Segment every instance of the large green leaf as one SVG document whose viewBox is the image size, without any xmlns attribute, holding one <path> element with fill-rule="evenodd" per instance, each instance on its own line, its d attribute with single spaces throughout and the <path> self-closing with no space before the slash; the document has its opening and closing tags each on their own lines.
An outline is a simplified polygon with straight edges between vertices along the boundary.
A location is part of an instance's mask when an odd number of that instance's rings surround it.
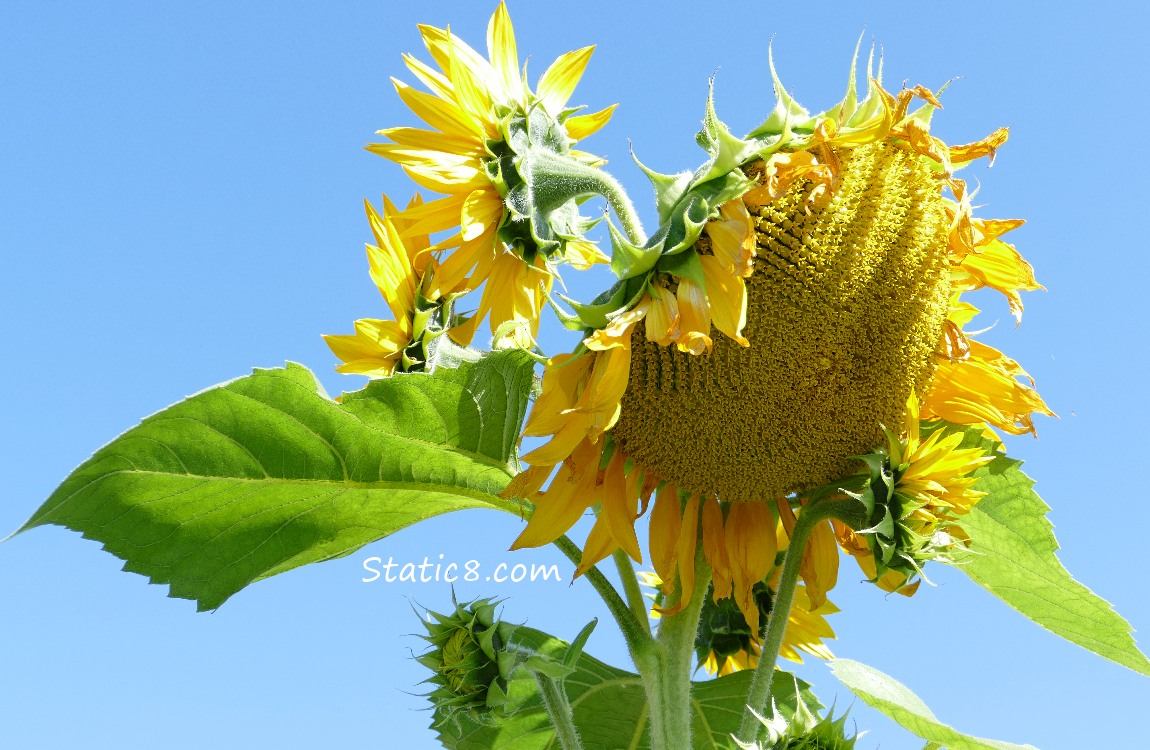
<svg viewBox="0 0 1150 750">
<path fill-rule="evenodd" d="M 832 671 L 839 680 L 868 705 L 886 715 L 917 736 L 927 741 L 929 748 L 946 748 L 950 750 L 1036 750 L 1031 746 L 977 738 L 963 734 L 939 721 L 928 707 L 908 688 L 887 675 L 861 663 L 845 659 L 837 659 L 830 663 Z"/>
<path fill-rule="evenodd" d="M 265 370 L 204 391 L 151 416 L 107 445 L 74 471 L 20 530 L 57 523 L 103 543 L 105 549 L 126 561 L 124 568 L 170 586 L 170 596 L 196 599 L 201 610 L 214 608 L 253 581 L 313 562 L 339 557 L 423 519 L 454 510 L 483 507 L 515 508 L 496 496 L 514 472 L 514 451 L 532 385 L 533 359 L 522 351 L 503 351 L 484 356 L 468 350 L 454 350 L 429 374 L 406 374 L 371 382 L 365 389 L 344 395 L 342 405 L 326 396 L 312 374 L 301 365 Z"/>
<path fill-rule="evenodd" d="M 584 750 L 649 750 L 648 710 L 645 692 L 639 675 L 610 666 L 584 653 L 580 657 L 573 672 L 564 681 Z M 558 750 L 559 746 L 532 679 L 528 675 L 513 679 L 509 692 L 518 696 L 532 694 L 515 714 L 497 726 L 486 726 L 465 718 L 456 722 L 449 720 L 437 726 L 440 741 L 447 750 Z M 753 675 L 749 670 L 716 679 L 692 683 L 693 750 L 730 750 L 736 747 L 730 737 L 739 729 L 743 707 Z M 814 714 L 823 709 L 807 683 L 784 671 L 776 670 L 772 696 L 784 715 L 794 715 L 800 699 Z M 567 649 L 567 643 L 536 630 L 519 626 L 513 641 L 559 660 Z"/>
<path fill-rule="evenodd" d="M 1021 471 L 1020 463 L 1001 456 L 979 471 L 980 477 L 976 489 L 988 492 L 960 522 L 972 540 L 971 554 L 964 557 L 959 567 L 976 582 L 1035 622 L 1067 640 L 1143 674 L 1150 675 L 1150 660 L 1139 651 L 1131 634 L 1132 628 L 1110 605 L 1072 577 L 1055 555 L 1059 547 L 1046 514 L 1050 509 L 1033 490 L 1034 481 Z"/>
</svg>

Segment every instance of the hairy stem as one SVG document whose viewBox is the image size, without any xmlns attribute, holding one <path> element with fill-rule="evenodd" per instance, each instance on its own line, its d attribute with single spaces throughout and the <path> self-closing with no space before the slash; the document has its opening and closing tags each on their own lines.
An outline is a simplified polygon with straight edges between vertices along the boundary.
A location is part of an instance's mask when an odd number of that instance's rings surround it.
<svg viewBox="0 0 1150 750">
<path fill-rule="evenodd" d="M 557 739 L 562 750 L 584 750 L 574 724 L 572 708 L 562 684 L 558 681 L 540 672 L 534 674 L 542 699 L 555 730 Z"/>
<path fill-rule="evenodd" d="M 648 613 L 648 607 L 641 592 L 636 574 L 630 559 L 622 550 L 616 550 L 612 555 L 619 573 L 628 605 L 631 611 L 647 633 L 651 633 Z"/>
<path fill-rule="evenodd" d="M 638 665 L 639 653 L 649 650 L 652 641 L 644 612 L 642 625 L 632 610 L 619 594 L 611 583 L 597 567 L 592 567 L 584 575 L 603 600 L 620 628 L 633 659 Z M 577 567 L 581 561 L 582 552 L 570 538 L 565 535 L 553 542 Z"/>
<path fill-rule="evenodd" d="M 807 542 L 814 528 L 832 515 L 832 502 L 810 502 L 799 512 L 785 555 L 779 582 L 773 601 L 763 640 L 762 649 L 745 706 L 738 734 L 739 740 L 746 743 L 754 743 L 763 727 L 754 714 L 766 715 L 774 672 L 793 601 L 801 564 Z"/>
<path fill-rule="evenodd" d="M 695 586 L 690 601 L 676 614 L 661 618 L 658 632 L 657 647 L 651 657 L 643 663 L 637 663 L 647 692 L 650 708 L 652 750 L 683 750 L 691 748 L 691 668 L 700 614 L 710 579 L 711 571 L 700 546 L 696 551 L 695 568 Z"/>
<path fill-rule="evenodd" d="M 647 241 L 641 221 L 628 195 L 620 183 L 607 172 L 583 163 L 569 156 L 560 156 L 544 149 L 531 149 L 525 158 L 522 166 L 529 183 L 536 208 L 545 209 L 556 208 L 569 200 L 592 195 L 600 195 L 604 197 L 618 218 L 629 241 L 640 247 Z"/>
</svg>

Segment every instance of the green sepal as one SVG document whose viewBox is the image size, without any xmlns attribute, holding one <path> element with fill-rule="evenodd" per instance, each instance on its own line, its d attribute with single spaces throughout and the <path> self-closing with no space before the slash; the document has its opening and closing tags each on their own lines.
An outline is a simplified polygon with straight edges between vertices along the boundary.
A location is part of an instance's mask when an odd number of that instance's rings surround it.
<svg viewBox="0 0 1150 750">
<path fill-rule="evenodd" d="M 648 244 L 658 243 L 664 256 L 677 254 L 693 247 L 701 234 L 708 220 L 717 216 L 719 208 L 722 204 L 740 197 L 755 185 L 754 181 L 743 174 L 741 170 L 736 169 L 722 176 L 710 179 L 701 183 L 693 182 L 671 211 L 668 219 L 652 237 Z"/>
<path fill-rule="evenodd" d="M 562 662 L 564 666 L 573 669 L 581 655 L 588 640 L 598 623 L 598 618 L 593 618 L 578 634 L 562 657 Z"/>
<path fill-rule="evenodd" d="M 646 273 L 655 267 L 662 253 L 662 242 L 657 242 L 653 245 L 649 242 L 644 246 L 636 246 L 609 220 L 607 224 L 612 244 L 611 268 L 618 278 L 623 279 L 635 277 Z"/>
<path fill-rule="evenodd" d="M 544 295 L 547 302 L 558 319 L 561 325 L 570 330 L 582 330 L 589 327 L 578 314 L 569 312 L 561 307 L 554 297 L 558 296 L 565 302 L 572 304 L 569 299 L 560 293 L 553 293 L 549 291 Z"/>
<path fill-rule="evenodd" d="M 667 255 L 662 258 L 657 267 L 659 271 L 668 273 L 677 278 L 688 279 L 706 289 L 706 280 L 701 261 L 695 252 L 686 252 L 673 255 Z"/>
<path fill-rule="evenodd" d="M 717 116 L 714 105 L 714 77 L 709 80 L 708 92 L 702 129 L 696 136 L 697 143 L 711 155 L 711 160 L 694 176 L 693 183 L 698 185 L 736 170 L 748 161 L 748 154 L 753 147 L 752 143 L 732 135 L 726 125 Z"/>
<path fill-rule="evenodd" d="M 517 627 L 501 621 L 496 616 L 497 601 L 493 599 L 478 599 L 461 605 L 452 593 L 454 610 L 448 615 L 429 611 L 424 622 L 431 650 L 415 659 L 434 673 L 424 682 L 437 687 L 427 696 L 434 706 L 437 724 L 451 722 L 458 726 L 463 717 L 485 725 L 497 724 L 514 713 L 519 704 L 511 698 L 508 687 L 514 673 L 523 660 L 511 646 Z"/>
<path fill-rule="evenodd" d="M 590 304 L 583 304 L 561 294 L 557 295 L 575 310 L 576 314 L 588 329 L 602 329 L 607 325 L 614 314 L 628 309 L 638 302 L 641 297 L 646 281 L 645 276 L 619 280 L 610 288 L 598 296 Z"/>
<path fill-rule="evenodd" d="M 800 703 L 795 714 L 791 716 L 784 716 L 777 706 L 772 707 L 770 718 L 756 715 L 765 729 L 766 739 L 760 743 L 745 744 L 736 740 L 736 744 L 744 750 L 853 750 L 860 734 L 856 733 L 848 736 L 846 725 L 848 715 L 846 711 L 835 720 L 833 705 L 821 719 L 810 712 L 806 706 Z"/>
<path fill-rule="evenodd" d="M 691 184 L 693 173 L 689 171 L 685 171 L 673 174 L 662 174 L 650 169 L 639 160 L 637 156 L 632 153 L 633 160 L 648 178 L 654 188 L 658 215 L 661 224 L 666 222 L 675 206 Z"/>
<path fill-rule="evenodd" d="M 773 50 L 768 48 L 768 63 L 776 99 L 776 105 L 766 120 L 748 134 L 747 139 L 755 139 L 764 143 L 776 138 L 775 150 L 785 145 L 796 127 L 813 130 L 813 122 L 809 112 L 794 100 L 780 80 L 773 59 Z"/>
<path fill-rule="evenodd" d="M 587 197 L 602 193 L 603 175 L 570 150 L 570 143 L 560 121 L 552 117 L 541 103 L 535 101 L 524 111 L 512 111 L 499 122 L 504 141 L 489 142 L 488 149 L 494 157 L 485 163 L 488 176 L 503 196 L 509 212 L 499 230 L 499 238 L 528 263 L 541 254 L 551 262 L 566 262 L 566 243 L 581 239 L 599 220 L 582 217 L 578 208 Z"/>
</svg>

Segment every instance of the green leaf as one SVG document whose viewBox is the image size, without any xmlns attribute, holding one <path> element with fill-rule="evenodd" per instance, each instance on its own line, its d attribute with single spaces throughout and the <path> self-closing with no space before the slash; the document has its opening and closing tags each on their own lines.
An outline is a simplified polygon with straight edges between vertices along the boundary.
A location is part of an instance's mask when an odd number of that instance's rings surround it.
<svg viewBox="0 0 1150 750">
<path fill-rule="evenodd" d="M 300 365 L 264 370 L 203 391 L 148 418 L 95 453 L 63 482 L 20 531 L 47 524 L 59 524 L 103 543 L 105 549 L 126 561 L 124 569 L 170 585 L 170 596 L 197 600 L 200 611 L 215 608 L 251 582 L 309 563 L 345 556 L 366 544 L 432 516 L 459 509 L 493 507 L 518 512 L 516 506 L 496 496 L 514 472 L 515 450 L 532 383 L 533 359 L 523 351 L 507 350 L 480 357 L 479 353 L 441 345 L 436 370 L 374 381 L 361 391 L 345 395 L 342 405 L 326 396 L 312 374 Z"/>
<path fill-rule="evenodd" d="M 580 656 L 573 672 L 565 677 L 564 684 L 584 750 L 650 750 L 646 696 L 639 675 L 610 666 L 584 653 Z M 532 678 L 521 676 L 512 680 L 508 690 L 517 700 L 532 692 L 515 714 L 495 725 L 483 725 L 465 718 L 456 722 L 449 720 L 435 727 L 441 743 L 449 750 L 558 750 L 558 744 Z M 735 747 L 729 736 L 739 729 L 743 703 L 749 690 L 752 672 L 744 671 L 712 680 L 692 683 L 694 750 L 726 750 Z M 809 684 L 784 671 L 776 671 L 772 695 L 785 715 L 793 715 L 800 700 L 815 713 L 823 708 L 811 692 Z M 569 648 L 567 643 L 536 630 L 519 626 L 513 642 L 560 660 Z"/>
<path fill-rule="evenodd" d="M 887 675 L 861 663 L 845 659 L 836 659 L 829 664 L 835 676 L 866 704 L 881 712 L 915 735 L 927 741 L 928 747 L 939 746 L 952 750 L 1036 750 L 1030 745 L 1020 745 L 999 741 L 976 738 L 961 733 L 938 720 L 930 709 L 908 688 Z"/>
<path fill-rule="evenodd" d="M 1021 471 L 1019 462 L 1006 460 L 1001 456 L 979 472 L 981 478 L 975 488 L 988 492 L 960 522 L 971 538 L 971 553 L 963 558 L 958 567 L 980 585 L 1035 622 L 1067 640 L 1142 674 L 1150 675 L 1150 660 L 1139 651 L 1131 634 L 1132 628 L 1110 605 L 1072 577 L 1054 554 L 1059 548 L 1051 524 L 1044 516 L 1050 509 L 1033 490 L 1033 480 Z"/>
</svg>

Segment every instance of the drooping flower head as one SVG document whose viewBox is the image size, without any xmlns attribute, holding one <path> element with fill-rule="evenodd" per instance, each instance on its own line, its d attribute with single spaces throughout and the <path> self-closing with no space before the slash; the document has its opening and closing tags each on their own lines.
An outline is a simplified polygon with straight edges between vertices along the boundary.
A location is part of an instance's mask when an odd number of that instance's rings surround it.
<svg viewBox="0 0 1150 750">
<path fill-rule="evenodd" d="M 408 54 L 403 57 L 408 69 L 429 91 L 421 91 L 393 78 L 399 97 L 429 128 L 393 127 L 378 131 L 391 142 L 368 145 L 369 150 L 399 164 L 420 186 L 446 196 L 408 210 L 406 234 L 421 235 L 450 232 L 433 247 L 447 250 L 433 295 L 462 285 L 473 290 L 488 282 L 471 325 L 455 334 L 461 340 L 488 314 L 493 333 L 514 321 L 507 335 L 524 347 L 532 342 L 555 264 L 566 262 L 581 267 L 607 259 L 582 236 L 592 223 L 580 217 L 574 197 L 553 195 L 554 173 L 594 174 L 602 159 L 571 149 L 573 143 L 597 131 L 609 120 L 614 105 L 592 114 L 580 114 L 567 104 L 594 48 L 587 47 L 564 54 L 543 73 L 533 93 L 520 70 L 511 19 L 501 3 L 488 25 L 486 58 L 447 30 L 421 25 L 419 30 L 435 65 L 429 65 Z"/>
<path fill-rule="evenodd" d="M 908 399 L 921 401 L 922 417 L 993 426 L 1011 433 L 1033 432 L 1032 413 L 1050 413 L 1017 363 L 962 331 L 976 310 L 959 295 L 985 286 L 1003 292 L 1016 316 L 1021 313 L 1020 291 L 1039 288 L 1027 263 L 1000 236 L 1022 222 L 975 220 L 966 184 L 954 174 L 973 159 L 992 155 L 1007 137 L 1003 129 L 976 143 L 949 147 L 928 131 L 938 95 L 921 86 L 891 94 L 869 70 L 866 97 L 858 99 L 853 64 L 847 94 L 838 105 L 814 117 L 792 100 L 775 76 L 777 107 L 764 123 L 741 140 L 727 132 L 710 103 L 700 140 L 711 156 L 693 175 L 651 175 L 660 205 L 661 230 L 641 247 L 613 232 L 613 267 L 621 281 L 594 304 L 576 310 L 590 330 L 577 352 L 552 359 L 524 434 L 551 439 L 522 458 L 531 466 L 508 487 L 507 496 L 529 498 L 537 509 L 515 546 L 533 546 L 552 541 L 593 505 L 602 508 L 585 548 L 581 570 L 619 548 L 639 559 L 634 523 L 654 496 L 650 527 L 651 560 L 665 581 L 677 576 L 684 598 L 694 586 L 692 563 L 699 538 L 715 576 L 716 597 L 732 595 L 748 620 L 757 619 L 753 590 L 774 565 L 776 522 L 792 527 L 807 492 L 856 474 L 863 456 L 885 442 L 882 425 L 904 425 Z M 837 579 L 838 545 L 830 522 L 818 525 L 804 554 L 802 575 L 816 607 Z M 912 468 L 940 447 L 907 428 L 906 459 Z"/>
</svg>

